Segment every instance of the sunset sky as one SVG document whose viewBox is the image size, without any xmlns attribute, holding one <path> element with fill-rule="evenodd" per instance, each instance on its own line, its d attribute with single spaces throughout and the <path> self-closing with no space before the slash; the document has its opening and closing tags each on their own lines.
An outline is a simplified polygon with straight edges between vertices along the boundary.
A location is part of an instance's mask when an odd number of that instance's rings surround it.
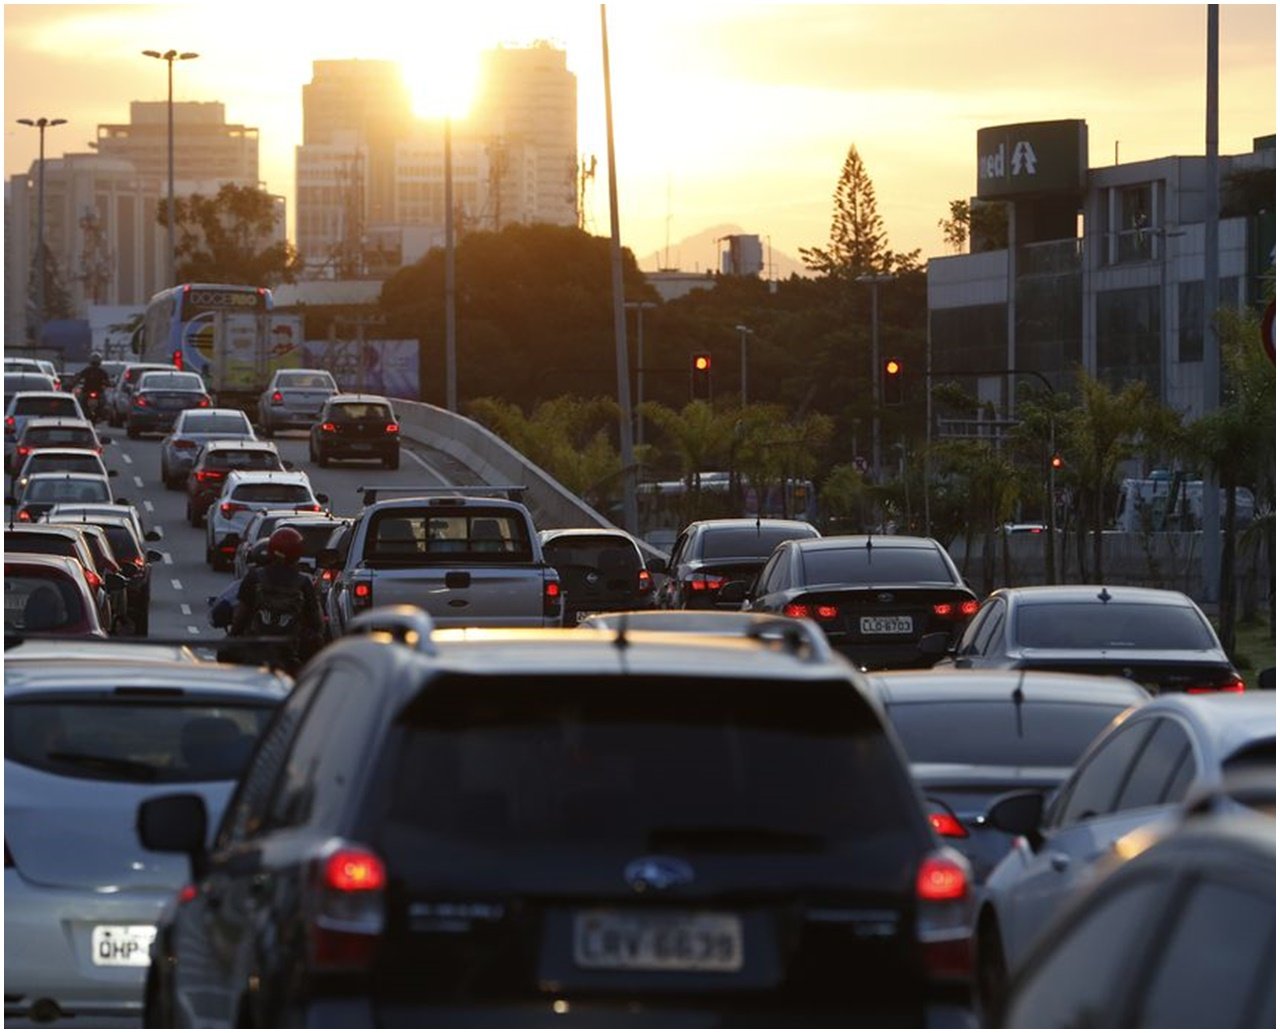
<svg viewBox="0 0 1280 1033">
<path fill-rule="evenodd" d="M 610 4 L 608 17 L 622 241 L 640 258 L 668 249 L 670 265 L 705 269 L 714 254 L 678 254 L 677 242 L 718 224 L 734 223 L 789 255 L 827 241 L 834 190 L 847 148 L 855 143 L 876 188 L 879 210 L 893 250 L 921 249 L 925 257 L 947 253 L 938 224 L 952 200 L 976 192 L 976 132 L 981 126 L 1080 117 L 1089 123 L 1090 166 L 1158 157 L 1205 152 L 1206 13 L 1205 5 L 901 5 L 686 3 Z M 543 38 L 563 47 L 579 83 L 579 152 L 599 156 L 599 174 L 588 196 L 588 230 L 608 236 L 609 218 L 599 3 L 456 3 L 450 15 L 437 4 L 230 2 L 153 5 L 5 5 L 5 176 L 26 171 L 37 155 L 38 134 L 15 119 L 62 116 L 70 124 L 46 131 L 47 156 L 86 151 L 98 124 L 128 122 L 130 101 L 165 99 L 165 65 L 140 55 L 143 49 L 198 51 L 200 58 L 175 67 L 175 100 L 223 101 L 228 121 L 260 129 L 260 166 L 267 190 L 289 197 L 292 230 L 295 146 L 301 141 L 301 92 L 314 60 L 360 58 L 400 59 L 423 115 L 465 104 L 480 51 L 502 43 L 524 45 Z M 1237 154 L 1276 128 L 1275 4 L 1220 6 L 1220 152 Z"/>
</svg>

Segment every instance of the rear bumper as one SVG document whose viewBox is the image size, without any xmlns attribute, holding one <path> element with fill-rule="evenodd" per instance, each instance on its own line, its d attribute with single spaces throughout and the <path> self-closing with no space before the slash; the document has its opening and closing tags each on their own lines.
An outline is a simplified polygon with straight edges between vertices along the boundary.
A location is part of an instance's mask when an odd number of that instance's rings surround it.
<svg viewBox="0 0 1280 1033">
<path fill-rule="evenodd" d="M 384 438 L 361 440 L 322 437 L 317 441 L 317 446 L 327 457 L 338 458 L 377 458 L 396 453 L 401 446 L 398 436 L 388 440 Z"/>
</svg>

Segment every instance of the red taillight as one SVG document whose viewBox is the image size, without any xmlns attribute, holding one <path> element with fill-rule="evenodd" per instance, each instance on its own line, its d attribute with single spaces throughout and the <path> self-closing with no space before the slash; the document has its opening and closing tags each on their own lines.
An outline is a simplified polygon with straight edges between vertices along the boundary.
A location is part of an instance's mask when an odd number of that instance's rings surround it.
<svg viewBox="0 0 1280 1033">
<path fill-rule="evenodd" d="M 718 591 L 722 588 L 726 580 L 723 576 L 713 575 L 694 575 L 687 583 L 688 589 L 693 592 Z"/>
<path fill-rule="evenodd" d="M 561 613 L 561 586 L 557 580 L 549 580 L 544 583 L 544 616 L 555 617 Z"/>
<path fill-rule="evenodd" d="M 953 814 L 944 810 L 935 810 L 928 813 L 928 819 L 931 825 L 940 836 L 951 838 L 968 838 L 968 832 Z"/>
<path fill-rule="evenodd" d="M 296 507 L 298 511 L 304 511 L 319 512 L 323 510 L 319 503 L 313 503 L 311 504 L 303 504 Z"/>
<path fill-rule="evenodd" d="M 87 568 L 84 572 L 86 581 L 91 589 L 96 591 L 102 587 L 103 581 L 96 572 Z"/>
<path fill-rule="evenodd" d="M 1218 686 L 1198 686 L 1190 687 L 1185 690 L 1188 694 L 1244 693 L 1246 689 L 1245 682 L 1237 675 L 1235 679 Z"/>
<path fill-rule="evenodd" d="M 178 370 L 182 370 L 184 367 L 183 354 L 181 348 L 172 352 L 172 365 L 175 366 Z"/>
<path fill-rule="evenodd" d="M 966 600 L 960 604 L 959 610 L 962 617 L 971 617 L 977 613 L 980 607 L 979 601 L 974 600 Z"/>
<path fill-rule="evenodd" d="M 6 416 L 4 423 L 6 433 L 13 433 L 16 429 L 16 418 L 13 416 Z"/>
<path fill-rule="evenodd" d="M 399 429 L 398 423 L 392 422 L 386 425 L 385 432 L 389 434 L 394 434 L 398 433 Z"/>
<path fill-rule="evenodd" d="M 95 399 L 99 396 L 99 392 L 95 391 L 90 391 L 88 396 L 90 400 Z"/>
<path fill-rule="evenodd" d="M 148 403 L 146 397 L 138 394 L 133 401 L 134 406 L 140 408 L 147 407 Z"/>
<path fill-rule="evenodd" d="M 16 452 L 18 456 L 23 457 L 29 455 L 32 450 L 29 446 L 18 446 Z"/>
<path fill-rule="evenodd" d="M 281 392 L 277 390 L 271 395 L 271 404 L 276 405 L 280 405 L 284 403 L 284 398 Z"/>
<path fill-rule="evenodd" d="M 180 904 L 184 904 L 193 901 L 198 895 L 197 887 L 191 884 L 185 884 L 178 892 L 176 901 Z"/>
<path fill-rule="evenodd" d="M 28 509 L 23 508 L 18 511 L 15 519 L 19 522 L 32 522 L 32 517 Z"/>
<path fill-rule="evenodd" d="M 236 513 L 247 508 L 244 504 L 228 501 L 220 504 L 219 508 L 224 518 L 229 518 Z"/>
<path fill-rule="evenodd" d="M 821 621 L 827 621 L 836 619 L 839 615 L 839 611 L 837 606 L 829 604 L 820 604 L 815 607 L 815 614 L 817 619 Z"/>
<path fill-rule="evenodd" d="M 211 400 L 208 395 L 203 395 L 198 403 L 198 407 L 209 407 L 211 404 Z"/>
<path fill-rule="evenodd" d="M 193 449 L 197 447 L 196 442 L 184 439 L 180 439 L 173 442 L 173 447 L 180 449 Z"/>
<path fill-rule="evenodd" d="M 384 906 L 383 895 L 387 882 L 385 866 L 379 857 L 366 848 L 348 845 L 340 847 L 318 863 L 308 900 L 307 917 L 309 956 L 314 969 L 334 971 L 339 970 L 367 969 L 373 962 L 384 923 Z"/>
<path fill-rule="evenodd" d="M 322 582 L 328 582 L 332 581 L 335 571 L 329 568 L 325 568 L 321 570 L 319 577 Z"/>
<path fill-rule="evenodd" d="M 201 470 L 196 472 L 196 478 L 199 483 L 214 483 L 222 481 L 225 477 L 225 472 L 216 470 Z"/>
<path fill-rule="evenodd" d="M 321 431 L 327 433 L 334 433 L 338 430 L 336 424 L 332 422 L 325 422 L 321 424 Z"/>
<path fill-rule="evenodd" d="M 965 899 L 969 892 L 969 883 L 968 874 L 963 866 L 950 858 L 936 854 L 928 857 L 922 862 L 918 870 L 916 884 L 917 898 L 922 901 L 951 901 Z"/>
<path fill-rule="evenodd" d="M 342 849 L 330 856 L 325 865 L 325 884 L 327 888 L 343 892 L 371 891 L 384 889 L 386 884 L 385 866 L 377 856 L 368 851 Z"/>
<path fill-rule="evenodd" d="M 372 585 L 370 580 L 356 580 L 352 586 L 353 607 L 357 609 L 363 609 L 371 607 L 372 603 Z"/>
<path fill-rule="evenodd" d="M 641 568 L 638 573 L 637 588 L 637 594 L 643 595 L 649 593 L 653 588 L 653 582 L 651 574 L 647 569 Z"/>
<path fill-rule="evenodd" d="M 810 607 L 804 604 L 790 603 L 783 608 L 783 614 L 789 617 L 798 618 L 809 618 L 811 615 Z"/>
<path fill-rule="evenodd" d="M 952 615 L 954 607 L 951 603 L 939 603 L 933 605 L 933 611 L 936 616 L 946 617 Z"/>
</svg>

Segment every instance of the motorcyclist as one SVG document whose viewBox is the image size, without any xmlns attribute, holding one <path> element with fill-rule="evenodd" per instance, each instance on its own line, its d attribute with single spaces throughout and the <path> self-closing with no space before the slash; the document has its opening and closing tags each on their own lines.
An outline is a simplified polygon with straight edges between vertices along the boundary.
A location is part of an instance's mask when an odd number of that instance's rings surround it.
<svg viewBox="0 0 1280 1033">
<path fill-rule="evenodd" d="M 72 386 L 74 391 L 78 387 L 83 406 L 91 419 L 96 419 L 105 402 L 105 393 L 110 382 L 110 376 L 102 365 L 102 357 L 100 353 L 95 352 L 90 355 L 89 362 L 75 377 Z M 88 411 L 91 407 L 93 412 Z"/>
<path fill-rule="evenodd" d="M 293 527 L 282 527 L 273 532 L 268 540 L 266 565 L 253 567 L 240 582 L 230 635 L 282 636 L 288 640 L 283 666 L 295 670 L 316 651 L 321 643 L 321 619 L 318 598 L 311 580 L 296 567 L 304 548 L 303 536 Z"/>
</svg>

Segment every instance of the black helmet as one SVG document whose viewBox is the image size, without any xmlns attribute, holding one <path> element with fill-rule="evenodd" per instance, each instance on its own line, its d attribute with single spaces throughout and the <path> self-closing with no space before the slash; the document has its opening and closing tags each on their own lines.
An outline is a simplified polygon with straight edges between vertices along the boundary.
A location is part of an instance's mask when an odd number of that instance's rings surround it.
<svg viewBox="0 0 1280 1033">
<path fill-rule="evenodd" d="M 97 352 L 93 352 L 88 359 L 91 366 L 98 366 L 102 363 L 102 358 L 101 354 Z"/>
</svg>

